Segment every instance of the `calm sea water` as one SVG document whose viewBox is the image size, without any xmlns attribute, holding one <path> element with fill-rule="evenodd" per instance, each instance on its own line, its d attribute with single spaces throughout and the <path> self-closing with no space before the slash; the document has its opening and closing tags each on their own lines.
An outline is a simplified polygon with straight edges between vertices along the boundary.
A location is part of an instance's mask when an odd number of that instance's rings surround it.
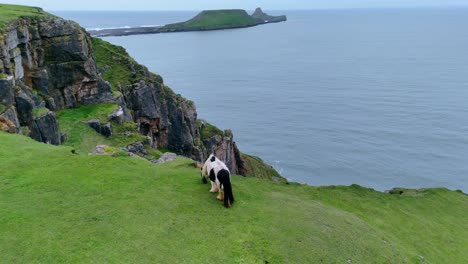
<svg viewBox="0 0 468 264">
<path fill-rule="evenodd" d="M 195 101 L 200 117 L 208 120 L 221 128 L 232 128 L 241 151 L 262 157 L 290 180 L 315 185 L 348 185 L 354 183 L 382 190 L 394 187 L 445 187 L 468 191 L 468 29 L 468 9 L 408 9 L 404 10 L 345 10 L 272 12 L 288 14 L 288 22 L 243 29 L 106 38 L 106 40 L 125 47 L 134 58 L 165 78 L 165 82 L 177 92 Z M 86 28 L 97 28 L 163 24 L 188 19 L 197 12 L 56 12 L 60 16 L 78 21 Z"/>
</svg>

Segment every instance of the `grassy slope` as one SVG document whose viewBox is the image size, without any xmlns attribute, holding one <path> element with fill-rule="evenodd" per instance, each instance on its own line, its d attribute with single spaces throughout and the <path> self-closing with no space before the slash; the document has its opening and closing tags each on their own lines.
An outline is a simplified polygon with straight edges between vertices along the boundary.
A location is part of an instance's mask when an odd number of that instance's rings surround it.
<svg viewBox="0 0 468 264">
<path fill-rule="evenodd" d="M 244 166 L 246 171 L 246 175 L 249 176 L 253 175 L 252 176 L 264 179 L 277 180 L 275 181 L 287 182 L 285 178 L 284 178 L 274 169 L 270 166 L 264 163 L 261 159 L 261 158 L 242 153 L 241 157 L 244 162 Z"/>
<path fill-rule="evenodd" d="M 0 4 L 0 32 L 3 31 L 8 23 L 20 17 L 43 18 L 48 17 L 52 17 L 54 16 L 42 10 L 42 9 L 35 7 L 24 6 L 16 5 Z"/>
<path fill-rule="evenodd" d="M 185 22 L 167 25 L 163 28 L 173 28 L 180 29 L 178 28 L 195 29 L 205 29 L 203 30 L 211 29 L 231 27 L 242 27 L 255 25 L 257 21 L 250 16 L 243 10 L 210 10 L 208 11 L 203 11 L 199 14 L 193 18 Z"/>
<path fill-rule="evenodd" d="M 209 187 L 200 183 L 199 170 L 193 168 L 190 161 L 181 159 L 164 165 L 156 165 L 139 158 L 102 156 L 72 155 L 69 148 L 41 144 L 23 136 L 0 133 L 0 248 L 2 262 L 96 262 L 223 263 L 262 263 L 266 260 L 272 263 L 345 263 L 349 258 L 354 263 L 420 263 L 420 255 L 429 263 L 466 263 L 468 243 L 468 197 L 464 194 L 443 189 L 432 189 L 421 192 L 406 192 L 401 195 L 386 194 L 356 186 L 316 188 L 297 184 L 285 185 L 253 178 L 233 177 L 233 187 L 237 201 L 232 209 L 224 209 L 208 191 Z"/>
<path fill-rule="evenodd" d="M 87 125 L 86 122 L 92 119 L 99 119 L 102 124 L 108 123 L 107 116 L 113 112 L 118 106 L 114 104 L 99 104 L 101 105 L 83 106 L 78 107 L 80 108 L 62 110 L 57 113 L 57 116 L 61 131 L 67 133 L 68 138 L 64 145 L 73 147 L 78 151 L 84 153 L 89 153 L 98 145 L 103 144 L 115 147 L 124 147 L 135 142 L 146 140 L 146 137 L 138 133 L 136 124 L 132 122 L 129 122 L 122 125 L 112 122 L 113 136 L 110 138 L 106 138 L 98 133 Z M 128 135 L 124 135 L 124 131 L 128 131 Z"/>
<path fill-rule="evenodd" d="M 105 41 L 98 38 L 92 38 L 93 49 L 95 58 L 96 60 L 97 66 L 101 68 L 108 67 L 108 69 L 104 72 L 102 77 L 111 84 L 114 91 L 118 91 L 119 85 L 129 85 L 134 83 L 136 79 L 141 78 L 141 73 L 140 75 L 138 70 L 136 76 L 132 76 L 132 71 L 125 65 L 136 65 L 137 63 L 129 56 L 124 48 L 119 46 L 113 45 Z"/>
</svg>

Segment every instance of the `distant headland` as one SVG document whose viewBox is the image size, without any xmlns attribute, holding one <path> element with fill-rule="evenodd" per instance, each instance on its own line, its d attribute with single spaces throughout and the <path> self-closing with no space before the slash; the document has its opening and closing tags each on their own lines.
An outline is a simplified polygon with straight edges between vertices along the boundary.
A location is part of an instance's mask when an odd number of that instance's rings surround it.
<svg viewBox="0 0 468 264">
<path fill-rule="evenodd" d="M 177 32 L 197 31 L 220 30 L 224 29 L 241 28 L 256 26 L 262 24 L 282 22 L 287 20 L 286 15 L 276 16 L 271 16 L 263 12 L 261 8 L 257 8 L 251 16 L 244 10 L 239 9 L 225 10 L 206 10 L 201 12 L 191 19 L 184 22 L 169 24 L 163 26 L 145 27 L 116 28 L 96 30 L 90 30 L 89 33 L 93 36 L 101 37 L 110 36 L 122 36 L 144 34 L 151 34 Z"/>
</svg>

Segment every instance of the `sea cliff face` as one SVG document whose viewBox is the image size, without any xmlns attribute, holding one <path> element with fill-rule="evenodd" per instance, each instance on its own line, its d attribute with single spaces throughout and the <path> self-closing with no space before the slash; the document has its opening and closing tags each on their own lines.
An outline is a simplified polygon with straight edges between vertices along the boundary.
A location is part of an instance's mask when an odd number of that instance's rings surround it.
<svg viewBox="0 0 468 264">
<path fill-rule="evenodd" d="M 20 18 L 9 24 L 0 39 L 0 104 L 4 110 L 1 114 L 4 118 L 10 120 L 9 129 L 18 132 L 30 131 L 33 138 L 46 143 L 60 144 L 61 140 L 54 111 L 66 108 L 73 108 L 80 104 L 92 104 L 112 101 L 111 88 L 97 73 L 89 36 L 77 23 L 56 18 L 36 20 L 37 19 Z"/>
<path fill-rule="evenodd" d="M 124 49 L 98 39 L 92 39 L 87 32 L 76 23 L 53 17 L 38 19 L 20 18 L 8 24 L 0 39 L 0 130 L 25 134 L 38 141 L 57 145 L 62 144 L 68 136 L 60 131 L 55 112 L 65 109 L 73 109 L 82 105 L 112 103 L 120 105 L 122 120 L 135 123 L 139 133 L 147 137 L 145 143 L 156 149 L 165 149 L 201 162 L 210 154 L 214 153 L 227 164 L 232 173 L 250 174 L 245 168 L 241 153 L 234 142 L 231 130 L 222 131 L 203 120 L 199 120 L 194 103 L 176 94 L 165 85 L 161 77 L 152 73 L 129 57 Z M 124 70 L 119 73 L 123 75 L 128 74 L 128 82 L 113 81 L 117 73 L 112 70 L 116 67 Z M 105 62 L 96 63 L 95 49 L 105 58 Z M 265 169 L 273 171 L 273 176 L 278 174 L 270 167 L 265 165 Z"/>
</svg>

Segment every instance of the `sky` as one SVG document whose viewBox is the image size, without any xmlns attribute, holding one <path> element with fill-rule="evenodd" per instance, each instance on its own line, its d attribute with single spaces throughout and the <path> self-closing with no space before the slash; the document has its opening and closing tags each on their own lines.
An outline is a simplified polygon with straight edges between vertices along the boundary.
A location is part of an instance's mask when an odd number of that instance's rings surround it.
<svg viewBox="0 0 468 264">
<path fill-rule="evenodd" d="M 0 0 L 0 3 L 4 3 L 37 6 L 49 11 L 78 10 L 144 10 L 148 11 L 153 10 L 195 10 L 236 8 L 245 9 L 253 9 L 257 7 L 261 7 L 266 10 L 318 9 L 341 8 L 353 8 L 412 7 L 427 6 L 425 7 L 446 6 L 464 6 L 468 7 L 468 0 Z"/>
</svg>

